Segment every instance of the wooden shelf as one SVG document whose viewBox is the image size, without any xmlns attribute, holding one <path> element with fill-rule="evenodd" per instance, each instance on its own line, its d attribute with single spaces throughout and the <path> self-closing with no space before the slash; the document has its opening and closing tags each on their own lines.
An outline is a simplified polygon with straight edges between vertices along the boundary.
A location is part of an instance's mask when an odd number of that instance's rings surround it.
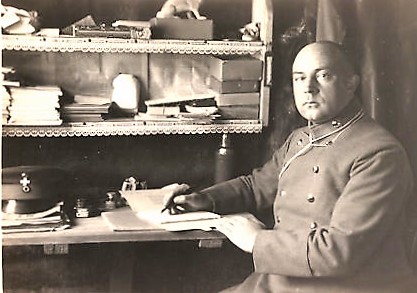
<svg viewBox="0 0 417 293">
<path fill-rule="evenodd" d="M 50 37 L 28 36 L 4 35 L 2 37 L 3 49 L 8 50 L 51 52 L 85 52 L 108 53 L 164 53 L 187 54 L 204 54 L 237 55 L 254 54 L 266 51 L 266 46 L 261 42 L 227 41 L 209 41 L 187 40 L 148 40 L 132 39 L 110 38 Z"/>
<path fill-rule="evenodd" d="M 98 136 L 150 135 L 167 134 L 212 134 L 235 133 L 261 133 L 262 129 L 262 125 L 260 121 L 256 120 L 220 120 L 212 123 L 205 123 L 196 121 L 190 122 L 144 122 L 140 121 L 128 122 L 107 122 L 81 123 L 74 123 L 70 125 L 52 126 L 18 126 L 2 125 L 2 137 L 75 137 Z"/>
</svg>

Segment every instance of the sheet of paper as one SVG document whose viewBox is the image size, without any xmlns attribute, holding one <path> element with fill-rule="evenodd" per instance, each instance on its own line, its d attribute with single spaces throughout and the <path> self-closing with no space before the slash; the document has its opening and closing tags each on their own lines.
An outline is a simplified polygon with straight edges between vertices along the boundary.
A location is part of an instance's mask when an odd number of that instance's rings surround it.
<svg viewBox="0 0 417 293">
<path fill-rule="evenodd" d="M 121 191 L 122 196 L 126 199 L 130 207 L 137 215 L 141 219 L 157 224 L 180 222 L 189 222 L 194 221 L 218 219 L 220 215 L 210 212 L 200 211 L 202 212 L 193 212 L 175 215 L 171 215 L 167 212 L 161 213 L 161 211 L 164 207 L 163 200 L 165 195 L 171 193 L 170 189 L 148 189 L 146 190 Z"/>
<path fill-rule="evenodd" d="M 168 223 L 183 222 L 206 220 L 216 219 L 220 218 L 220 215 L 214 213 L 208 212 L 193 212 L 181 214 L 171 215 L 167 212 L 161 213 L 159 209 L 155 211 L 148 211 L 138 212 L 137 215 L 140 218 L 152 222 L 162 224 Z"/>
<path fill-rule="evenodd" d="M 160 225 L 162 228 L 168 231 L 178 231 L 197 230 L 201 230 L 208 231 L 215 230 L 216 227 L 218 222 L 222 220 L 222 218 L 217 218 L 219 219 L 213 219 L 201 220 L 191 221 L 181 222 L 165 223 Z"/>
<path fill-rule="evenodd" d="M 161 224 L 151 222 L 145 219 L 138 217 L 134 211 L 130 209 L 118 209 L 108 212 L 103 212 L 101 215 L 107 225 L 114 231 L 146 231 L 159 230 L 176 231 L 199 230 L 209 231 L 216 227 L 217 221 L 221 219 L 196 220 L 194 221 L 177 222 L 173 222 Z"/>
<path fill-rule="evenodd" d="M 108 212 L 103 212 L 101 215 L 107 225 L 114 231 L 140 231 L 159 230 L 163 230 L 163 228 L 159 226 L 143 220 L 139 219 L 134 212 L 130 209 L 117 210 Z"/>
<path fill-rule="evenodd" d="M 120 191 L 121 194 L 127 201 L 132 210 L 136 212 L 150 211 L 154 211 L 158 210 L 161 211 L 164 206 L 163 201 L 165 195 L 170 192 L 169 190 L 159 189 L 145 189 L 143 190 L 138 190 Z"/>
<path fill-rule="evenodd" d="M 101 214 L 106 224 L 114 231 L 146 231 L 159 230 L 176 231 L 199 230 L 210 231 L 215 230 L 219 222 L 235 217 L 245 217 L 250 219 L 254 219 L 254 216 L 248 213 L 226 215 L 221 217 L 208 219 L 177 222 L 157 223 L 149 221 L 146 217 L 141 217 L 134 211 L 127 207 L 108 212 L 104 212 Z"/>
</svg>

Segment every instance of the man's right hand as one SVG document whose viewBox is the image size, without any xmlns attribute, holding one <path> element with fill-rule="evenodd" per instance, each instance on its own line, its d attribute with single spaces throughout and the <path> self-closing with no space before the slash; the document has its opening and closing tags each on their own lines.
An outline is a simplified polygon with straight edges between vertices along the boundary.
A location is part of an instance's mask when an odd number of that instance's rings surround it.
<svg viewBox="0 0 417 293">
<path fill-rule="evenodd" d="M 186 212 L 201 211 L 213 211 L 213 204 L 212 200 L 208 197 L 196 192 L 189 193 L 191 189 L 189 185 L 185 184 L 173 184 L 163 188 L 163 189 L 168 189 L 163 202 L 166 207 L 170 208 L 170 211 L 176 213 Z"/>
</svg>

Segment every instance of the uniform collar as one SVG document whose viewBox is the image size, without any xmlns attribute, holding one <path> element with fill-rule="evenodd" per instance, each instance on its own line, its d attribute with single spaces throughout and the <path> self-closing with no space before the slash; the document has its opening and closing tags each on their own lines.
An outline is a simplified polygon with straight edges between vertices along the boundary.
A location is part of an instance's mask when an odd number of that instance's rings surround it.
<svg viewBox="0 0 417 293">
<path fill-rule="evenodd" d="M 310 134 L 313 139 L 320 138 L 318 137 L 326 136 L 332 132 L 336 131 L 341 128 L 346 124 L 350 122 L 358 113 L 358 112 L 363 111 L 360 102 L 355 98 L 345 107 L 339 115 L 332 119 L 326 122 L 318 124 L 313 124 L 308 126 L 305 131 L 308 136 Z"/>
<path fill-rule="evenodd" d="M 305 128 L 304 132 L 309 138 L 309 142 L 302 147 L 301 149 L 285 162 L 279 174 L 279 179 L 283 174 L 293 161 L 315 147 L 326 147 L 332 145 L 339 137 L 342 133 L 364 116 L 364 112 L 360 104 L 357 100 L 353 100 L 338 116 L 325 123 L 311 125 Z"/>
</svg>

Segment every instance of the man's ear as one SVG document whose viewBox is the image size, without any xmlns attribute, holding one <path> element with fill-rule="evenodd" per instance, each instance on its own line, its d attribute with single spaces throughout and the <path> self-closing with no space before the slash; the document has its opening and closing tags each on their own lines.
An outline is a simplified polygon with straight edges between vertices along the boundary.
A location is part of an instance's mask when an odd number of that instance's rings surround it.
<svg viewBox="0 0 417 293">
<path fill-rule="evenodd" d="M 353 93 L 355 92 L 358 87 L 360 83 L 360 77 L 358 75 L 354 74 L 349 79 L 347 83 L 348 89 Z"/>
</svg>

